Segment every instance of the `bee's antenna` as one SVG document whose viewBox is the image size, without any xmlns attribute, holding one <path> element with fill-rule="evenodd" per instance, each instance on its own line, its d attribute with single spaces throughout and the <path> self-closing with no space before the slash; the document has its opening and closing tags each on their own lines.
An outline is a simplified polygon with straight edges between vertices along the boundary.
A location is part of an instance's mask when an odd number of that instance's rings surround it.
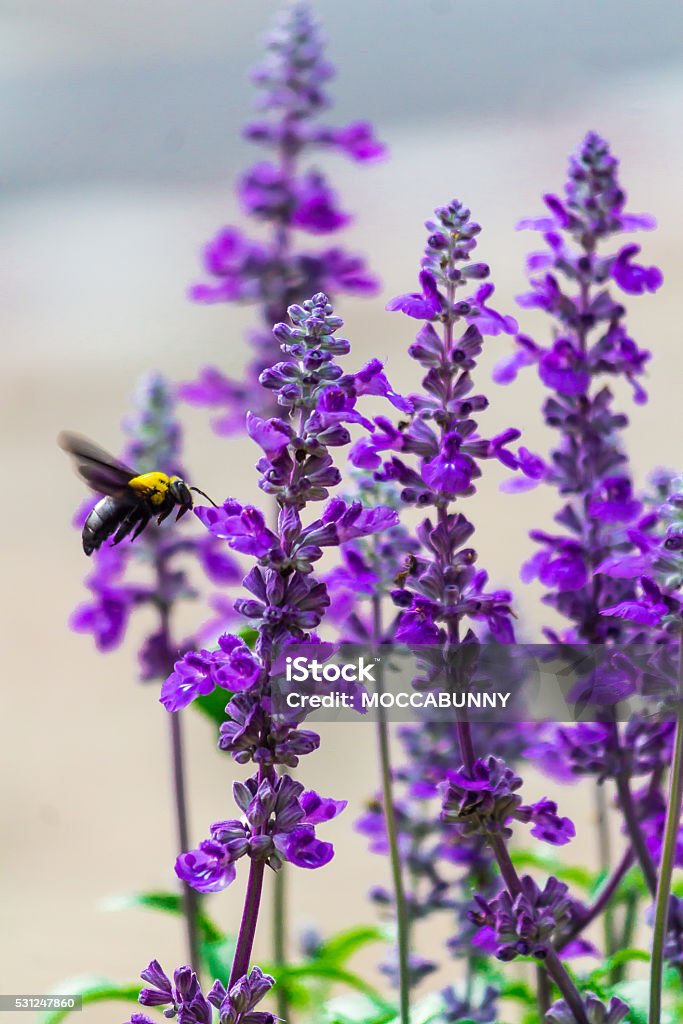
<svg viewBox="0 0 683 1024">
<path fill-rule="evenodd" d="M 196 487 L 192 486 L 191 485 L 190 490 L 194 491 L 206 498 L 210 502 L 213 507 L 219 507 L 205 492 Z"/>
</svg>

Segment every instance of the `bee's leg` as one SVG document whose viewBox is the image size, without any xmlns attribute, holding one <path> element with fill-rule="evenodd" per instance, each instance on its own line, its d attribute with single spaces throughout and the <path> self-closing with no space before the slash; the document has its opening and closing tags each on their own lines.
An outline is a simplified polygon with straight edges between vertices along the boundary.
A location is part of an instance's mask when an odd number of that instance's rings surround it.
<svg viewBox="0 0 683 1024">
<path fill-rule="evenodd" d="M 132 542 L 138 537 L 148 524 L 151 518 L 151 513 L 145 510 L 144 509 L 138 518 L 138 523 L 130 538 Z"/>
<path fill-rule="evenodd" d="M 181 505 L 177 514 L 176 519 L 176 523 L 191 507 L 187 505 Z"/>
<path fill-rule="evenodd" d="M 157 518 L 157 524 L 161 524 L 164 520 L 168 518 L 173 510 L 174 505 L 172 504 L 171 506 L 161 512 Z"/>
<path fill-rule="evenodd" d="M 140 518 L 141 514 L 144 515 L 144 511 L 141 513 L 139 506 L 133 506 L 122 521 L 117 530 L 114 536 L 112 543 L 114 545 L 118 544 L 133 530 Z"/>
</svg>

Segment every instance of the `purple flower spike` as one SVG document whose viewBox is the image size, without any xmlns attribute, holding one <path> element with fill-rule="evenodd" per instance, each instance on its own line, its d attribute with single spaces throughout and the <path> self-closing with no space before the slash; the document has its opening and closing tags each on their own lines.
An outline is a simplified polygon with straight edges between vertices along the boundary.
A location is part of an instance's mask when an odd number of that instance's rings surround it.
<svg viewBox="0 0 683 1024">
<path fill-rule="evenodd" d="M 570 162 L 564 198 L 549 194 L 544 198 L 551 216 L 523 224 L 543 231 L 547 249 L 530 257 L 529 268 L 531 291 L 520 299 L 522 305 L 543 309 L 552 319 L 552 342 L 543 347 L 523 334 L 517 336 L 518 351 L 498 368 L 497 381 L 508 384 L 521 366 L 537 363 L 540 378 L 551 392 L 544 405 L 545 422 L 559 433 L 559 441 L 540 476 L 562 494 L 563 505 L 555 517 L 562 530 L 554 536 L 536 531 L 532 536 L 544 547 L 523 569 L 523 579 L 539 578 L 548 590 L 545 600 L 572 622 L 563 638 L 595 643 L 617 640 L 623 633 L 616 619 L 628 615 L 634 589 L 631 583 L 606 580 L 596 589 L 593 575 L 601 565 L 618 558 L 629 548 L 628 532 L 640 514 L 640 504 L 633 494 L 619 435 L 627 419 L 613 409 L 613 397 L 604 379 L 623 378 L 634 388 L 636 402 L 645 400 L 639 380 L 649 356 L 628 336 L 624 323 L 626 312 L 619 295 L 613 296 L 609 287 L 612 282 L 631 295 L 658 290 L 663 277 L 656 267 L 642 267 L 633 261 L 641 248 L 629 243 L 610 255 L 600 251 L 617 233 L 654 225 L 650 219 L 624 213 L 625 194 L 618 180 L 618 163 L 604 140 L 590 132 Z M 604 608 L 615 609 L 611 622 L 600 614 L 597 593 Z"/>
<path fill-rule="evenodd" d="M 325 89 L 333 70 L 324 56 L 324 41 L 309 5 L 303 2 L 286 6 L 266 42 L 267 55 L 252 77 L 258 92 L 258 117 L 246 123 L 244 137 L 268 152 L 266 157 L 248 168 L 237 185 L 242 211 L 259 226 L 258 241 L 236 227 L 223 227 L 205 248 L 203 262 L 207 280 L 190 287 L 190 299 L 200 303 L 244 302 L 257 306 L 261 325 L 249 335 L 253 356 L 244 380 L 231 380 L 213 366 L 204 368 L 196 381 L 181 385 L 178 393 L 185 401 L 217 411 L 211 425 L 217 434 L 230 434 L 243 429 L 245 412 L 251 410 L 255 418 L 249 425 L 249 433 L 258 432 L 268 455 L 277 439 L 262 424 L 281 412 L 272 396 L 257 384 L 260 373 L 279 362 L 279 339 L 271 334 L 272 324 L 286 319 L 288 306 L 318 292 L 372 295 L 378 291 L 378 279 L 367 269 L 364 259 L 337 246 L 319 249 L 299 244 L 298 235 L 327 236 L 342 230 L 352 219 L 340 206 L 334 189 L 315 160 L 322 150 L 335 150 L 358 163 L 372 163 L 387 153 L 368 121 L 357 120 L 338 128 L 320 120 L 330 101 Z"/>
</svg>

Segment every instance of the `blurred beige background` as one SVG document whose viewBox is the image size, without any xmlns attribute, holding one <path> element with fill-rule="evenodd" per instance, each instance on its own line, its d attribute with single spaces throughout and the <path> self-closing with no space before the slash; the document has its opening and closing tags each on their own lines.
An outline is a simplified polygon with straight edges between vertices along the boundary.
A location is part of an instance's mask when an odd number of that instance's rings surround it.
<svg viewBox="0 0 683 1024">
<path fill-rule="evenodd" d="M 115 450 L 120 444 L 119 422 L 139 374 L 154 367 L 185 380 L 209 360 L 237 372 L 244 361 L 248 309 L 191 306 L 184 297 L 188 283 L 199 277 L 199 247 L 220 225 L 240 220 L 230 193 L 233 177 L 250 157 L 237 132 L 252 96 L 244 75 L 261 53 L 257 39 L 277 5 L 213 0 L 141 0 L 135 4 L 3 0 L 0 17 L 2 291 L 2 706 L 0 756 L 2 796 L 0 992 L 41 992 L 63 977 L 90 973 L 130 980 L 155 955 L 170 969 L 183 960 L 180 927 L 166 918 L 143 912 L 106 913 L 100 903 L 114 893 L 173 885 L 166 722 L 155 691 L 133 683 L 136 628 L 125 648 L 104 658 L 65 625 L 88 569 L 69 519 L 83 492 L 54 442 L 59 428 L 76 428 Z M 681 135 L 683 9 L 669 2 L 550 3 L 532 0 L 524 4 L 350 0 L 318 4 L 339 69 L 334 121 L 371 116 L 391 148 L 391 160 L 368 170 L 325 159 L 346 208 L 358 216 L 343 243 L 367 252 L 385 284 L 379 300 L 338 302 L 358 361 L 379 354 L 399 390 L 414 386 L 414 369 L 406 355 L 412 323 L 382 311 L 388 296 L 413 289 L 423 241 L 422 222 L 434 206 L 455 196 L 467 201 L 484 227 L 479 253 L 492 264 L 498 308 L 514 313 L 514 297 L 523 287 L 523 259 L 534 237 L 513 232 L 516 219 L 540 211 L 540 194 L 562 187 L 567 157 L 589 127 L 606 134 L 621 160 L 630 209 L 655 213 L 660 229 L 642 237 L 645 261 L 662 265 L 666 282 L 659 294 L 629 301 L 631 333 L 655 353 L 649 373 L 650 405 L 630 409 L 629 442 L 639 483 L 654 465 L 681 466 L 681 319 L 683 141 Z M 292 881 L 293 925 L 331 931 L 374 916 L 364 894 L 386 871 L 352 829 L 353 818 L 375 786 L 372 728 L 328 725 L 321 752 L 307 759 L 300 776 L 331 795 L 351 797 L 351 808 L 326 830 L 337 842 L 337 858 L 322 872 L 296 874 Z M 553 494 L 500 495 L 494 466 L 468 508 L 478 525 L 478 547 L 495 583 L 516 587 L 523 631 L 531 639 L 546 619 L 535 588 L 516 583 L 519 565 L 531 550 L 526 530 L 551 524 Z M 203 412 L 187 410 L 187 463 L 196 481 L 212 495 L 255 499 L 252 445 L 213 438 Z M 215 751 L 209 726 L 187 715 L 194 839 L 202 838 L 210 822 L 231 812 L 232 764 Z M 489 433 L 510 424 L 522 426 L 528 446 L 545 453 L 549 440 L 539 413 L 541 390 L 530 372 L 510 390 L 489 386 L 494 402 L 481 423 Z M 228 929 L 237 925 L 244 877 L 211 904 L 214 914 Z M 566 854 L 581 862 L 596 845 L 590 814 L 580 813 L 578 841 Z M 490 339 L 477 383 L 485 390 L 493 363 L 509 349 L 506 340 Z M 88 1009 L 82 1024 L 125 1019 L 126 1007 Z M 520 325 L 531 333 L 545 329 L 542 319 L 519 313 Z M 564 793 L 563 810 L 580 805 L 576 790 Z M 374 977 L 380 949 L 369 952 L 365 968 Z M 187 610 L 188 621 L 204 618 L 199 607 Z M 433 934 L 423 952 L 440 953 Z M 268 948 L 265 922 L 258 949 Z"/>
</svg>

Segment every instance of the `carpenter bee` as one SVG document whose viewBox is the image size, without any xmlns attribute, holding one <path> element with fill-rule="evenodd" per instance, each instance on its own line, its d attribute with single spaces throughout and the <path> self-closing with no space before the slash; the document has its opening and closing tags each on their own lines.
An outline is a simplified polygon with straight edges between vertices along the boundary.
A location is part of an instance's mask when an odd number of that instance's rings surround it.
<svg viewBox="0 0 683 1024">
<path fill-rule="evenodd" d="M 62 432 L 58 438 L 59 445 L 74 458 L 78 474 L 90 487 L 102 496 L 87 516 L 82 532 L 82 541 L 85 554 L 89 556 L 113 534 L 113 544 L 117 544 L 130 534 L 132 541 L 141 534 L 153 516 L 160 525 L 178 505 L 177 520 L 194 506 L 191 491 L 199 493 L 213 504 L 210 498 L 196 487 L 191 487 L 178 476 L 170 476 L 158 471 L 141 474 L 122 463 L 97 445 L 81 436 L 70 432 Z"/>
</svg>

